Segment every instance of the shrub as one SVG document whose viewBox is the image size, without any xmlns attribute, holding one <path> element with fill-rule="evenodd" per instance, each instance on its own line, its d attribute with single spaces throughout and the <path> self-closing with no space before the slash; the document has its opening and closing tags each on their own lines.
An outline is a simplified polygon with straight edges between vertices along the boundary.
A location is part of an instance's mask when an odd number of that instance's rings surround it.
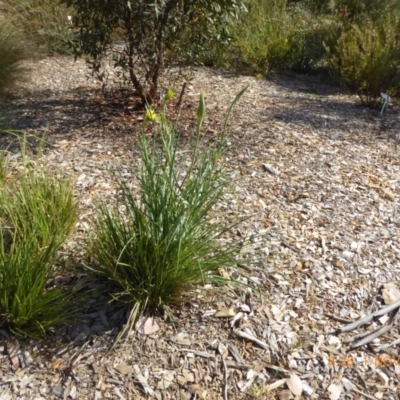
<svg viewBox="0 0 400 400">
<path fill-rule="evenodd" d="M 327 49 L 330 53 L 329 61 L 331 73 L 341 84 L 359 95 L 362 103 L 368 106 L 375 106 L 379 100 L 381 91 L 395 96 L 399 92 L 400 84 L 400 46 L 398 38 L 397 20 L 389 19 L 376 22 L 371 21 L 361 26 L 354 24 L 344 31 L 334 48 Z"/>
<path fill-rule="evenodd" d="M 240 0 L 192 0 L 188 1 L 170 0 L 153 0 L 137 1 L 115 0 L 62 0 L 68 5 L 73 7 L 76 15 L 74 21 L 77 30 L 73 43 L 73 50 L 76 57 L 87 55 L 91 57 L 94 71 L 98 71 L 101 66 L 102 59 L 111 48 L 116 65 L 127 72 L 132 83 L 143 104 L 151 104 L 159 94 L 159 79 L 165 71 L 167 67 L 182 60 L 187 61 L 193 59 L 197 51 L 212 41 L 225 40 L 227 20 L 237 14 L 241 4 Z M 113 41 L 118 36 L 124 43 L 123 51 L 113 48 Z"/>
<path fill-rule="evenodd" d="M 324 43 L 328 37 L 334 38 L 340 30 L 338 24 L 334 19 L 327 17 L 321 17 L 317 18 L 312 14 L 306 10 L 298 9 L 293 11 L 293 17 L 292 30 L 288 38 L 288 48 L 286 58 L 285 67 L 300 72 L 309 72 L 325 66 L 326 50 Z"/>
<path fill-rule="evenodd" d="M 71 27 L 68 20 L 68 15 L 72 14 L 71 10 L 57 0 L 2 0 L 1 7 L 6 13 L 7 17 L 13 24 L 24 32 L 26 36 L 36 44 L 38 49 L 45 53 L 51 53 L 68 54 L 71 52 L 68 44 L 72 37 Z"/>
<path fill-rule="evenodd" d="M 248 11 L 241 13 L 239 19 L 232 24 L 232 34 L 234 43 L 237 48 L 238 55 L 240 60 L 256 72 L 261 73 L 266 73 L 273 69 L 279 68 L 285 65 L 288 51 L 290 47 L 289 42 L 289 37 L 292 31 L 292 19 L 286 8 L 286 0 L 251 0 L 246 3 Z"/>
<path fill-rule="evenodd" d="M 398 13 L 400 10 L 400 4 L 399 0 L 386 0 L 382 1 L 368 0 L 335 0 L 335 5 L 337 10 L 342 13 L 343 16 L 354 22 L 360 23 L 364 22 L 366 18 L 371 18 L 375 20 L 379 20 L 383 17 L 387 16 L 391 13 Z"/>
<path fill-rule="evenodd" d="M 274 69 L 289 69 L 301 72 L 307 72 L 326 67 L 326 49 L 324 42 L 336 40 L 341 31 L 340 27 L 343 22 L 329 15 L 317 15 L 316 6 L 307 2 L 296 2 L 284 0 L 248 0 L 246 4 L 249 12 L 241 14 L 240 18 L 232 23 L 232 34 L 236 48 L 234 52 L 242 63 L 258 73 L 265 73 Z"/>
<path fill-rule="evenodd" d="M 303 7 L 309 10 L 314 14 L 316 15 L 320 15 L 329 14 L 333 12 L 336 6 L 335 1 L 336 0 L 304 0 L 300 2 L 300 3 Z M 288 2 L 289 4 L 294 3 L 298 3 L 297 0 L 289 0 Z"/>
<path fill-rule="evenodd" d="M 15 333 L 25 335 L 35 335 L 46 330 L 50 325 L 69 319 L 67 306 L 71 300 L 69 292 L 57 287 L 47 287 L 52 274 L 52 268 L 57 260 L 58 250 L 71 232 L 77 217 L 77 205 L 74 199 L 70 181 L 49 172 L 43 167 L 32 167 L 24 157 L 25 166 L 15 177 L 7 170 L 6 153 L 2 152 L 0 167 L 0 274 L 0 327 L 6 327 Z"/>
<path fill-rule="evenodd" d="M 117 178 L 121 194 L 114 209 L 105 204 L 101 205 L 99 216 L 89 250 L 90 255 L 96 262 L 91 269 L 117 284 L 121 289 L 114 297 L 135 304 L 126 328 L 131 328 L 137 316 L 145 310 L 152 310 L 183 301 L 183 295 L 196 285 L 218 280 L 218 269 L 235 265 L 242 243 L 221 240 L 224 234 L 232 228 L 233 224 L 228 224 L 211 210 L 222 197 L 229 183 L 224 179 L 222 157 L 226 142 L 225 129 L 217 148 L 202 151 L 199 144 L 201 127 L 205 114 L 204 98 L 201 94 L 198 112 L 196 142 L 188 152 L 179 153 L 177 149 L 176 131 L 167 123 L 164 108 L 158 116 L 149 108 L 140 141 L 140 150 L 142 161 L 142 169 L 139 176 L 139 193 L 133 193 L 127 181 Z M 146 137 L 146 124 L 159 120 L 159 131 L 156 139 L 152 141 Z M 228 116 L 233 106 L 244 93 L 245 89 L 236 96 L 229 110 Z"/>
<path fill-rule="evenodd" d="M 27 60 L 32 56 L 29 50 L 29 45 L 23 39 L 23 34 L 10 24 L 0 17 L 0 91 L 0 95 L 4 95 L 6 91 L 12 88 L 18 82 L 25 79 L 27 70 L 23 65 L 23 62 Z"/>
<path fill-rule="evenodd" d="M 399 0 L 386 0 L 378 2 L 374 0 L 303 0 L 299 2 L 296 0 L 288 0 L 289 4 L 295 3 L 299 3 L 307 9 L 317 16 L 326 15 L 336 16 L 342 19 L 344 18 L 354 22 L 360 22 L 364 20 L 366 16 L 376 19 L 380 19 L 384 15 L 398 11 L 400 7 L 400 3 Z"/>
</svg>

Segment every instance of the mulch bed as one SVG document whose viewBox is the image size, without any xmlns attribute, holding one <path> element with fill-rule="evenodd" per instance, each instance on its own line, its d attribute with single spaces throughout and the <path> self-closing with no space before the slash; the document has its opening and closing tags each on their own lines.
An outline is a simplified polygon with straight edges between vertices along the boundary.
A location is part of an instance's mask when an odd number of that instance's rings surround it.
<svg viewBox="0 0 400 400">
<path fill-rule="evenodd" d="M 356 98 L 325 82 L 323 77 L 276 74 L 263 80 L 199 68 L 188 85 L 183 105 L 180 128 L 182 135 L 191 138 L 200 89 L 206 93 L 207 117 L 204 129 L 204 145 L 218 137 L 228 105 L 244 86 L 249 85 L 249 89 L 234 111 L 229 126 L 230 139 L 226 159 L 227 175 L 234 189 L 219 205 L 220 210 L 251 216 L 231 235 L 251 238 L 250 251 L 263 256 L 256 265 L 235 271 L 220 271 L 226 276 L 241 280 L 244 286 L 206 287 L 190 292 L 181 306 L 172 309 L 173 321 L 160 314 L 150 321 L 160 327 L 153 333 L 139 335 L 133 344 L 122 344 L 110 349 L 129 311 L 126 305 L 108 302 L 107 296 L 99 295 L 89 301 L 79 324 L 57 328 L 42 340 L 18 340 L 0 330 L 0 399 L 114 398 L 119 399 L 286 399 L 299 398 L 322 399 L 398 399 L 399 353 L 395 346 L 376 353 L 377 346 L 396 340 L 400 336 L 397 326 L 371 344 L 350 352 L 343 335 L 331 334 L 338 328 L 381 307 L 382 285 L 393 282 L 396 287 L 400 269 L 400 221 L 398 216 L 400 163 L 398 148 L 400 130 L 399 107 L 394 103 L 385 114 L 359 106 Z M 83 258 L 83 245 L 96 213 L 96 201 L 112 201 L 115 190 L 110 170 L 118 170 L 135 185 L 136 180 L 126 165 L 140 166 L 135 141 L 144 117 L 130 91 L 113 86 L 102 91 L 94 78 L 86 79 L 86 63 L 65 58 L 47 58 L 32 66 L 31 78 L 15 96 L 6 115 L 8 125 L 36 136 L 46 135 L 45 159 L 50 168 L 57 168 L 75 178 L 81 213 L 75 236 L 64 250 L 75 255 L 76 264 L 66 270 L 59 265 L 56 273 L 77 285 L 94 287 L 98 286 L 79 265 Z M 18 143 L 10 136 L 2 136 L 0 144 L 15 153 L 14 160 L 18 164 Z M 177 113 L 172 103 L 169 113 L 173 117 Z M 386 321 L 372 322 L 372 328 Z"/>
</svg>

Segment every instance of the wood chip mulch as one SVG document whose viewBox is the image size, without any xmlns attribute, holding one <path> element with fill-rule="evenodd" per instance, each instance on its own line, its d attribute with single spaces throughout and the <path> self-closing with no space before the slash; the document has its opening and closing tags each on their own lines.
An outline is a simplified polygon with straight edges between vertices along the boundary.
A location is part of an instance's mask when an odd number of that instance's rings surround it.
<svg viewBox="0 0 400 400">
<path fill-rule="evenodd" d="M 345 339 L 355 333 L 334 334 L 337 329 L 398 299 L 396 291 L 391 301 L 387 293 L 389 283 L 396 289 L 400 272 L 400 217 L 396 214 L 400 204 L 400 129 L 399 106 L 394 102 L 384 114 L 358 105 L 356 97 L 345 93 L 321 77 L 277 74 L 261 80 L 252 77 L 226 74 L 220 71 L 198 68 L 185 93 L 181 129 L 191 135 L 200 90 L 206 93 L 207 117 L 204 129 L 206 140 L 213 140 L 222 129 L 224 116 L 231 100 L 247 84 L 249 89 L 234 110 L 229 126 L 229 148 L 226 154 L 227 174 L 235 190 L 222 201 L 219 209 L 251 216 L 232 234 L 251 238 L 251 252 L 264 255 L 259 263 L 240 271 L 221 271 L 223 275 L 242 280 L 244 286 L 197 288 L 180 307 L 172 309 L 173 321 L 157 316 L 146 321 L 145 330 L 132 345 L 122 344 L 110 349 L 127 313 L 125 306 L 107 302 L 105 297 L 89 302 L 79 324 L 57 328 L 45 339 L 20 341 L 0 330 L 0 399 L 235 399 L 399 399 L 400 358 L 397 346 L 384 346 L 400 338 L 398 325 L 369 344 L 350 351 Z M 31 78 L 14 97 L 5 117 L 9 125 L 39 136 L 45 134 L 48 144 L 45 154 L 48 165 L 74 175 L 81 212 L 76 234 L 65 250 L 80 248 L 95 216 L 97 201 L 111 199 L 116 194 L 109 169 L 116 169 L 129 178 L 128 164 L 139 165 L 135 141 L 144 113 L 135 109 L 135 99 L 129 91 L 112 87 L 102 91 L 94 78 L 88 78 L 85 62 L 56 57 L 38 61 L 32 68 Z M 18 147 L 9 136 L 0 138 L 1 146 L 8 146 L 18 162 Z M 376 328 L 385 322 L 383 317 L 370 323 L 369 328 Z"/>
</svg>

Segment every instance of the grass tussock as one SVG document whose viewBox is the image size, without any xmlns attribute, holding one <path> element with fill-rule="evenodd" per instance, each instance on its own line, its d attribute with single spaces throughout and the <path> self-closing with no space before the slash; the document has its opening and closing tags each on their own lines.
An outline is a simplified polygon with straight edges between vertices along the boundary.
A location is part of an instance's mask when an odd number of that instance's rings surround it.
<svg viewBox="0 0 400 400">
<path fill-rule="evenodd" d="M 73 12 L 58 0 L 2 0 L 1 7 L 4 11 L 7 18 L 19 29 L 36 45 L 36 49 L 45 54 L 51 53 L 66 54 L 70 54 L 69 42 L 72 38 L 70 26 L 68 18 Z"/>
<path fill-rule="evenodd" d="M 0 326 L 18 334 L 34 336 L 44 332 L 49 327 L 70 318 L 68 305 L 72 299 L 71 293 L 61 288 L 47 286 L 52 276 L 52 270 L 58 259 L 58 251 L 70 234 L 75 224 L 77 216 L 77 205 L 74 199 L 70 180 L 49 171 L 37 163 L 33 166 L 23 157 L 25 166 L 16 173 L 11 173 L 8 167 L 6 151 L 0 154 Z"/>
<path fill-rule="evenodd" d="M 99 207 L 99 214 L 90 248 L 90 255 L 96 262 L 90 268 L 115 283 L 121 289 L 113 296 L 134 305 L 127 328 L 131 328 L 138 315 L 147 310 L 153 310 L 183 301 L 184 297 L 194 286 L 208 282 L 222 281 L 217 270 L 236 264 L 242 244 L 223 240 L 223 235 L 234 226 L 212 212 L 214 207 L 221 199 L 229 185 L 223 174 L 223 155 L 226 144 L 225 129 L 216 148 L 205 150 L 200 148 L 200 131 L 205 115 L 204 98 L 201 94 L 198 112 L 196 139 L 189 151 L 178 152 L 177 131 L 167 123 L 164 106 L 159 115 L 148 109 L 140 141 L 142 168 L 139 175 L 139 192 L 133 192 L 128 182 L 118 176 L 119 194 L 115 207 L 104 204 Z M 157 126 L 155 139 L 149 139 L 145 133 L 150 124 Z M 229 110 L 228 116 L 233 106 L 243 94 L 244 90 L 236 97 Z"/>
<path fill-rule="evenodd" d="M 17 83 L 26 79 L 27 77 L 27 69 L 24 65 L 24 61 L 31 59 L 33 55 L 31 51 L 31 48 L 24 38 L 23 32 L 19 30 L 0 16 L 0 95 L 5 95 L 7 91 L 10 91 Z"/>
</svg>

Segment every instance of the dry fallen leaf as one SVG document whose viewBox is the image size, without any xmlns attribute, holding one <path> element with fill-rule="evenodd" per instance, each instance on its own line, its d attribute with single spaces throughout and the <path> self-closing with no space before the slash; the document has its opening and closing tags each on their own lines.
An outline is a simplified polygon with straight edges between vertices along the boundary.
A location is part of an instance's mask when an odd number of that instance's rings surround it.
<svg viewBox="0 0 400 400">
<path fill-rule="evenodd" d="M 236 314 L 235 310 L 231 308 L 224 308 L 222 309 L 216 313 L 215 314 L 214 316 L 218 318 L 230 318 L 235 316 Z"/>
<path fill-rule="evenodd" d="M 165 371 L 161 379 L 158 383 L 157 385 L 157 389 L 163 390 L 168 388 L 173 382 L 175 378 L 176 374 L 176 372 L 174 371 Z"/>
<path fill-rule="evenodd" d="M 265 390 L 268 392 L 278 388 L 284 385 L 287 381 L 287 379 L 280 379 L 267 386 L 266 386 Z"/>
<path fill-rule="evenodd" d="M 6 342 L 6 347 L 7 353 L 13 366 L 16 367 L 20 366 L 20 362 L 18 354 L 19 350 L 19 346 L 15 344 L 8 340 Z"/>
<path fill-rule="evenodd" d="M 386 387 L 389 383 L 389 378 L 383 371 L 378 368 L 377 367 L 376 372 L 377 376 L 381 379 L 378 379 L 382 382 L 381 383 L 385 385 Z"/>
<path fill-rule="evenodd" d="M 276 320 L 279 321 L 284 317 L 284 313 L 280 308 L 275 305 L 272 305 L 271 310 Z"/>
<path fill-rule="evenodd" d="M 384 300 L 385 304 L 389 305 L 395 302 L 400 299 L 400 292 L 395 283 L 391 282 L 390 282 L 383 285 L 382 296 Z"/>
<path fill-rule="evenodd" d="M 136 328 L 140 334 L 149 335 L 150 335 L 158 331 L 160 328 L 157 322 L 154 318 L 142 316 L 137 322 L 136 324 Z"/>
<path fill-rule="evenodd" d="M 60 368 L 63 364 L 63 360 L 59 359 L 55 361 L 51 364 L 51 368 L 54 369 L 60 369 Z"/>
<path fill-rule="evenodd" d="M 180 385 L 184 385 L 188 382 L 193 382 L 195 381 L 195 377 L 194 373 L 189 370 L 184 368 L 179 376 L 178 375 L 177 381 Z"/>
<path fill-rule="evenodd" d="M 131 373 L 133 369 L 133 367 L 122 363 L 115 367 L 115 368 L 118 372 L 124 375 L 127 375 Z"/>
<path fill-rule="evenodd" d="M 388 189 L 383 189 L 383 197 L 389 199 L 390 201 L 394 201 L 395 200 L 395 196 L 393 192 Z"/>
<path fill-rule="evenodd" d="M 291 391 L 285 389 L 278 393 L 279 400 L 290 400 L 294 399 L 294 398 Z"/>
<path fill-rule="evenodd" d="M 343 264 L 341 260 L 337 259 L 333 259 L 332 261 L 332 265 L 336 268 L 343 269 Z"/>
<path fill-rule="evenodd" d="M 328 388 L 328 392 L 330 393 L 330 400 L 338 400 L 343 390 L 343 386 L 339 383 L 339 384 L 332 383 Z"/>
<path fill-rule="evenodd" d="M 190 391 L 198 396 L 199 399 L 202 400 L 207 398 L 207 390 L 203 389 L 199 384 L 190 384 L 189 387 Z"/>
<path fill-rule="evenodd" d="M 153 396 L 154 391 L 148 384 L 148 377 L 146 371 L 142 375 L 142 373 L 138 365 L 134 365 L 133 368 L 134 371 L 137 379 L 141 385 L 145 393 L 151 396 L 152 394 Z"/>
<path fill-rule="evenodd" d="M 264 164 L 262 164 L 265 171 L 268 172 L 273 175 L 279 175 L 279 170 L 278 170 L 275 168 L 268 164 L 262 163 Z"/>
<path fill-rule="evenodd" d="M 342 383 L 344 387 L 347 391 L 353 390 L 355 387 L 355 385 L 348 379 L 344 377 L 342 379 Z"/>
<path fill-rule="evenodd" d="M 302 392 L 302 387 L 303 387 L 301 379 L 297 376 L 297 375 L 293 374 L 288 378 L 286 379 L 286 383 L 291 392 L 296 396 L 301 396 Z"/>
<path fill-rule="evenodd" d="M 187 333 L 185 332 L 179 332 L 178 334 L 170 337 L 170 340 L 175 343 L 182 345 L 188 346 L 191 345 L 191 341 Z"/>
<path fill-rule="evenodd" d="M 230 280 L 231 278 L 231 277 L 229 273 L 226 269 L 222 268 L 221 267 L 218 271 L 220 275 L 221 276 L 225 279 Z"/>
<path fill-rule="evenodd" d="M 228 353 L 228 347 L 224 344 L 221 342 L 218 343 L 218 347 L 217 349 L 219 353 L 222 357 L 224 360 L 227 357 Z"/>
</svg>

